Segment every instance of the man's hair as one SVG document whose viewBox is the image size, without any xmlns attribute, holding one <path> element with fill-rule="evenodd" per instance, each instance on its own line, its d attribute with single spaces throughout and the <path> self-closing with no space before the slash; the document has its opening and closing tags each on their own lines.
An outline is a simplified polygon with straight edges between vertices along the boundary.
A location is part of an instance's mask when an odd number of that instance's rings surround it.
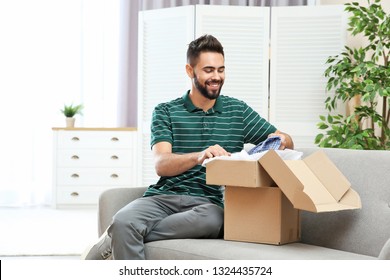
<svg viewBox="0 0 390 280">
<path fill-rule="evenodd" d="M 204 52 L 214 52 L 222 54 L 224 56 L 223 46 L 222 45 L 214 36 L 206 34 L 196 39 L 189 44 L 187 52 L 187 61 L 191 66 L 195 66 L 201 53 Z"/>
</svg>

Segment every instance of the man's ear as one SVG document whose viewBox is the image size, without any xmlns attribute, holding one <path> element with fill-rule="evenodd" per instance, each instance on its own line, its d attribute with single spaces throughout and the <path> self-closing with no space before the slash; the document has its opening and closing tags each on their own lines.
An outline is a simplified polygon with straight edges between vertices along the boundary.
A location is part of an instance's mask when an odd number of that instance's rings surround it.
<svg viewBox="0 0 390 280">
<path fill-rule="evenodd" d="M 191 79 L 194 78 L 194 72 L 193 68 L 190 64 L 186 64 L 186 72 L 187 74 Z"/>
</svg>

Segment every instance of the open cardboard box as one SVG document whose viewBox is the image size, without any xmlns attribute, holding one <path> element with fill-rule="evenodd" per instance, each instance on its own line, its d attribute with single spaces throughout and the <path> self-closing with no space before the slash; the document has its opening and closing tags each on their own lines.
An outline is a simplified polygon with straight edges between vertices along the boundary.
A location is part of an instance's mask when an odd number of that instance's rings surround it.
<svg viewBox="0 0 390 280">
<path fill-rule="evenodd" d="M 274 151 L 270 150 L 257 161 L 253 160 L 232 160 L 216 159 L 206 164 L 206 184 L 225 185 L 225 239 L 230 240 L 275 244 L 283 244 L 298 241 L 300 237 L 300 228 L 299 209 L 314 212 L 321 212 L 336 211 L 361 208 L 360 196 L 352 189 L 350 183 L 345 177 L 322 151 L 316 152 L 302 160 L 284 160 Z"/>
<path fill-rule="evenodd" d="M 319 151 L 312 154 L 301 160 L 282 160 L 280 156 L 274 151 L 269 151 L 264 156 L 259 159 L 260 163 L 292 203 L 295 208 L 313 212 L 326 212 L 361 208 L 361 202 L 359 194 L 351 188 L 351 184 L 347 179 L 326 155 L 323 151 Z"/>
</svg>

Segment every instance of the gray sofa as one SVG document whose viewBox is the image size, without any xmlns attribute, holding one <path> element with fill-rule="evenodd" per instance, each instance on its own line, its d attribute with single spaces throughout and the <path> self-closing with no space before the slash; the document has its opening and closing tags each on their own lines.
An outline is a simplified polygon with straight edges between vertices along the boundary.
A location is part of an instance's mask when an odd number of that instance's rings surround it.
<svg viewBox="0 0 390 280">
<path fill-rule="evenodd" d="M 189 239 L 154 241 L 146 244 L 146 253 L 147 259 L 183 259 L 187 260 L 196 259 L 237 259 L 280 260 L 296 259 L 325 260 L 346 259 L 350 260 L 365 259 L 385 259 L 390 260 L 390 151 L 368 151 L 333 149 L 323 149 L 328 156 L 351 182 L 352 188 L 360 194 L 363 209 L 323 213 L 312 213 L 301 211 L 301 241 L 278 246 L 274 245 L 231 241 L 220 239 Z M 106 190 L 100 197 L 98 213 L 99 236 L 103 233 L 111 221 L 112 216 L 123 206 L 143 194 L 145 188 L 122 188 Z M 316 149 L 296 149 L 303 152 L 304 156 L 313 153 Z"/>
</svg>

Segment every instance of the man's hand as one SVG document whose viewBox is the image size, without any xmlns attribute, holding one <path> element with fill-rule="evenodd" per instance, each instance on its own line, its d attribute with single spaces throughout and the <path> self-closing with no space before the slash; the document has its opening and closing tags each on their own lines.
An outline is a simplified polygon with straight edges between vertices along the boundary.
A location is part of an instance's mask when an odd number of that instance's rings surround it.
<svg viewBox="0 0 390 280">
<path fill-rule="evenodd" d="M 219 145 L 217 144 L 215 145 L 210 147 L 199 153 L 198 160 L 198 164 L 202 164 L 204 160 L 208 158 L 212 158 L 218 156 L 229 156 L 232 154 L 228 152 L 223 148 Z"/>
<path fill-rule="evenodd" d="M 156 173 L 160 176 L 175 176 L 182 173 L 199 164 L 202 164 L 205 159 L 215 157 L 215 156 L 230 155 L 225 149 L 218 145 L 211 146 L 203 151 L 184 154 L 178 154 L 172 153 L 172 147 L 171 143 L 167 142 L 160 142 L 155 144 L 152 148 L 154 156 L 155 162 L 155 167 Z"/>
<path fill-rule="evenodd" d="M 268 137 L 279 136 L 281 140 L 281 144 L 279 148 L 279 150 L 283 150 L 287 148 L 290 149 L 294 149 L 294 145 L 292 140 L 290 136 L 287 134 L 277 130 L 275 133 L 272 133 L 268 135 Z"/>
</svg>

